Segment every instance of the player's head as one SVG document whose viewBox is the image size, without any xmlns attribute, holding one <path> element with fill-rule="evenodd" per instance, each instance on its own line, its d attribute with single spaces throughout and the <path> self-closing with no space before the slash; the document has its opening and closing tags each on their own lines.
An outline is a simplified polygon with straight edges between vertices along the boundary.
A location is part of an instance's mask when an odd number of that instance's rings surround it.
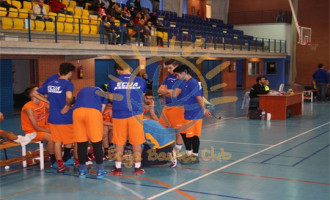
<svg viewBox="0 0 330 200">
<path fill-rule="evenodd" d="M 324 65 L 321 63 L 319 64 L 318 65 L 319 70 L 320 69 L 323 68 Z"/>
<path fill-rule="evenodd" d="M 153 94 L 152 90 L 147 90 L 145 94 L 145 103 L 146 105 L 150 105 L 152 102 L 154 97 Z"/>
<path fill-rule="evenodd" d="M 65 76 L 68 75 L 70 80 L 70 77 L 71 79 L 73 73 L 75 70 L 75 66 L 73 64 L 69 63 L 62 63 L 59 68 L 59 71 L 61 76 Z"/>
<path fill-rule="evenodd" d="M 29 86 L 25 89 L 24 94 L 30 99 L 32 99 L 32 96 L 31 96 L 33 92 L 37 90 L 38 88 L 38 86 L 36 85 L 31 85 Z"/>
<path fill-rule="evenodd" d="M 173 70 L 173 73 L 176 77 L 177 79 L 184 80 L 187 74 L 191 74 L 189 72 L 189 67 L 186 65 L 181 65 L 177 67 Z"/>
<path fill-rule="evenodd" d="M 117 63 L 115 63 L 114 68 L 117 74 L 119 75 L 123 74 L 124 70 L 125 72 L 124 68 Z"/>
<path fill-rule="evenodd" d="M 165 65 L 167 69 L 170 74 L 173 74 L 173 70 L 177 67 L 179 66 L 179 62 L 173 59 L 169 59 L 171 60 L 167 60 L 165 63 Z"/>
</svg>

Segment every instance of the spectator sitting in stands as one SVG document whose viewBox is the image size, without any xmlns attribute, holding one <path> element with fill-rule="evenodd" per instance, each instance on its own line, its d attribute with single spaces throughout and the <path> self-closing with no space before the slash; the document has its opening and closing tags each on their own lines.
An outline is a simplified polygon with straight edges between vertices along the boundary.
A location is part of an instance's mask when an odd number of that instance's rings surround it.
<svg viewBox="0 0 330 200">
<path fill-rule="evenodd" d="M 48 21 L 52 22 L 53 21 L 52 18 L 50 18 L 47 14 L 46 8 L 42 5 L 44 5 L 44 0 L 39 0 L 37 4 L 33 7 L 33 17 L 31 18 L 36 18 L 34 19 L 44 21 Z"/>
<path fill-rule="evenodd" d="M 56 13 L 60 13 L 64 14 L 73 15 L 73 12 L 69 11 L 68 11 L 64 8 L 66 8 L 66 5 L 62 3 L 58 0 L 51 0 L 50 4 L 50 8 L 52 12 Z"/>
<path fill-rule="evenodd" d="M 256 78 L 256 82 L 258 82 L 251 88 L 250 93 L 249 95 L 251 99 L 250 100 L 250 110 L 251 108 L 251 107 L 258 108 L 259 106 L 259 99 L 258 95 L 265 94 L 269 93 L 269 91 L 266 91 L 264 86 L 265 82 L 265 77 L 261 76 L 259 76 Z"/>
<path fill-rule="evenodd" d="M 150 46 L 151 44 L 151 33 L 152 25 L 151 21 L 148 21 L 146 25 L 143 26 L 143 32 L 142 36 L 143 40 L 143 45 L 146 46 Z"/>
<path fill-rule="evenodd" d="M 120 20 L 122 23 L 129 24 L 131 23 L 131 16 L 130 11 L 129 11 L 127 6 L 124 6 L 121 13 L 121 18 Z"/>
<path fill-rule="evenodd" d="M 13 8 L 17 9 L 17 7 L 12 5 L 7 2 L 7 0 L 0 0 L 0 5 L 1 7 L 5 7 L 7 11 L 6 17 L 7 15 L 8 17 L 9 12 L 9 8 Z"/>
<path fill-rule="evenodd" d="M 115 26 L 114 21 L 114 17 L 112 17 L 113 19 L 113 21 L 108 22 L 107 20 L 107 16 L 103 15 L 105 16 L 102 16 L 102 20 L 104 23 L 105 33 L 104 33 L 108 38 L 108 44 L 112 44 L 116 45 L 117 43 L 117 34 L 118 28 Z"/>
<path fill-rule="evenodd" d="M 123 41 L 123 44 L 127 44 L 130 43 L 130 37 L 128 33 L 127 24 L 125 23 L 121 23 L 121 27 L 120 25 L 119 30 L 120 34 L 122 34 L 123 38 L 122 37 Z M 121 38 L 121 35 L 120 36 Z"/>
<path fill-rule="evenodd" d="M 157 25 L 158 15 L 157 17 L 157 13 L 158 12 L 154 11 L 150 14 L 150 18 L 151 19 L 147 20 L 152 22 L 152 25 L 155 25 L 153 26 Z"/>
</svg>

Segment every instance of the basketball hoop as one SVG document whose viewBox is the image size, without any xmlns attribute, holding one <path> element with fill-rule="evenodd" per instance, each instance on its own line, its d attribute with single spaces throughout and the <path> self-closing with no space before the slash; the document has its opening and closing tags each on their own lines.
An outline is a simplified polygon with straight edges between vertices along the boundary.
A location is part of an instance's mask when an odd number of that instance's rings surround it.
<svg viewBox="0 0 330 200">
<path fill-rule="evenodd" d="M 309 45 L 307 44 L 312 42 L 311 41 L 312 28 L 299 26 L 299 30 L 298 33 L 299 37 L 298 39 L 298 43 L 302 45 Z"/>
<path fill-rule="evenodd" d="M 309 45 L 312 51 L 316 51 L 316 50 L 319 45 L 318 43 L 307 42 L 306 44 L 308 47 Z"/>
</svg>

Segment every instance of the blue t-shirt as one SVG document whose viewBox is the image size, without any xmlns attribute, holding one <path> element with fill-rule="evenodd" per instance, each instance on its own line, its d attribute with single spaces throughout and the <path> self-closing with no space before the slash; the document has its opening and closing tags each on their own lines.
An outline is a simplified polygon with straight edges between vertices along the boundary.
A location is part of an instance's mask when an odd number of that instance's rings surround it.
<svg viewBox="0 0 330 200">
<path fill-rule="evenodd" d="M 100 88 L 96 87 L 86 87 L 82 89 L 81 89 L 78 94 L 77 97 L 75 104 L 73 108 L 74 109 L 82 107 L 87 108 L 93 108 L 99 110 L 101 113 L 102 111 L 102 104 L 107 104 L 108 100 L 108 99 L 101 96 L 96 93 L 96 91 L 102 91 Z"/>
<path fill-rule="evenodd" d="M 164 127 L 156 121 L 152 120 L 145 120 L 147 119 L 143 120 L 143 126 L 145 135 L 146 143 L 143 145 L 148 145 L 150 148 L 155 149 L 159 149 L 167 146 L 173 143 L 174 143 L 176 134 L 174 129 L 170 128 L 166 128 Z"/>
<path fill-rule="evenodd" d="M 199 96 L 203 97 L 202 87 L 201 86 L 196 79 L 192 78 L 190 78 L 182 88 L 181 86 L 182 92 L 182 99 L 184 107 L 184 118 L 188 120 L 198 119 L 202 119 L 204 115 L 204 113 L 197 100 L 196 97 Z"/>
<path fill-rule="evenodd" d="M 45 84 L 40 88 L 37 91 L 41 94 L 45 95 L 47 94 L 48 95 L 48 99 L 50 103 L 49 113 L 49 117 L 48 121 L 53 124 L 72 124 L 72 109 L 71 109 L 65 114 L 64 115 L 60 113 L 60 112 L 65 105 L 66 103 L 66 92 L 69 91 L 73 92 L 73 84 L 67 80 L 63 79 L 56 79 L 47 84 Z"/>
<path fill-rule="evenodd" d="M 329 75 L 327 71 L 323 69 L 320 69 L 316 70 L 313 74 L 313 79 L 314 79 L 316 83 L 329 83 Z"/>
<path fill-rule="evenodd" d="M 143 113 L 143 95 L 146 91 L 146 83 L 144 79 L 135 76 L 134 79 L 130 80 L 130 77 L 135 75 L 128 74 L 124 74 L 116 77 L 123 82 L 117 82 L 113 80 L 109 80 L 108 92 L 121 95 L 124 98 L 121 100 L 113 100 L 113 107 L 112 105 L 113 113 L 113 118 L 120 118 L 118 119 L 128 118 L 132 116 L 138 115 Z"/>
<path fill-rule="evenodd" d="M 54 80 L 59 78 L 61 76 L 59 74 L 55 74 L 51 76 L 46 79 L 44 83 L 43 83 L 41 87 L 43 87 L 43 85 L 46 85 Z"/>
<path fill-rule="evenodd" d="M 172 74 L 171 74 L 167 76 L 163 82 L 162 85 L 166 85 L 167 87 L 167 89 L 172 89 L 184 87 L 182 86 L 185 85 L 185 82 L 181 80 L 176 79 L 176 76 Z M 175 106 L 182 105 L 182 101 L 180 104 L 180 97 L 183 95 L 180 95 L 176 98 L 166 97 L 165 99 L 167 107 L 168 106 Z"/>
</svg>

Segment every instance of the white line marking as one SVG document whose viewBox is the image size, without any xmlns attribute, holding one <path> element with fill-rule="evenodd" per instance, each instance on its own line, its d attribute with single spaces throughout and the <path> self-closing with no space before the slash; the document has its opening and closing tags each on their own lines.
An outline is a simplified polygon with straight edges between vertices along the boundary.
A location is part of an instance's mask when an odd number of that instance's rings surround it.
<svg viewBox="0 0 330 200">
<path fill-rule="evenodd" d="M 107 178 L 102 179 L 104 180 L 114 184 L 123 189 L 126 190 L 131 193 L 135 195 L 139 198 L 141 199 L 145 199 L 145 197 L 131 189 L 127 187 L 126 187 L 120 183 L 115 181 L 113 181 Z"/>
<path fill-rule="evenodd" d="M 177 189 L 189 184 L 203 178 L 215 173 L 229 167 L 243 161 L 254 156 L 264 152 L 278 146 L 290 141 L 301 136 L 306 134 L 319 128 L 329 124 L 330 122 L 328 122 L 324 124 L 309 130 L 281 142 L 271 146 L 267 148 L 250 155 L 240 159 L 236 161 L 224 166 L 210 172 L 191 180 L 167 190 L 161 193 L 160 193 L 148 198 L 149 200 L 154 199 L 161 196 L 166 194 Z"/>
<path fill-rule="evenodd" d="M 208 142 L 212 142 L 223 143 L 238 144 L 252 145 L 267 146 L 273 146 L 268 144 L 263 144 L 249 143 L 232 142 L 228 141 L 213 140 L 201 140 L 199 141 Z"/>
</svg>

